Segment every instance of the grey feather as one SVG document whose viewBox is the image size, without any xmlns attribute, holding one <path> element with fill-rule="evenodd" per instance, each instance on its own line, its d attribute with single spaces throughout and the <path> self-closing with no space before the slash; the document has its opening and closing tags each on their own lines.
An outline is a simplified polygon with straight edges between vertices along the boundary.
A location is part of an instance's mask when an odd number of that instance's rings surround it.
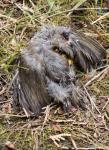
<svg viewBox="0 0 109 150">
<path fill-rule="evenodd" d="M 38 116 L 42 110 L 42 108 L 51 102 L 53 100 L 62 103 L 64 110 L 70 110 L 71 105 L 77 106 L 84 107 L 84 101 L 87 97 L 82 89 L 76 85 L 75 81 L 75 71 L 74 66 L 79 66 L 79 69 L 86 72 L 92 70 L 90 69 L 95 68 L 99 65 L 102 65 L 102 61 L 106 56 L 106 52 L 104 49 L 97 41 L 90 38 L 69 28 L 65 27 L 57 26 L 46 26 L 36 33 L 29 43 L 27 48 L 22 51 L 21 56 L 19 60 L 19 64 L 20 64 L 18 77 L 15 81 L 14 86 L 15 87 L 14 94 L 15 95 L 14 101 L 18 100 L 17 101 L 30 116 L 33 115 Z M 73 60 L 74 64 L 69 65 L 67 58 Z M 62 57 L 61 53 L 66 55 L 66 57 Z"/>
</svg>

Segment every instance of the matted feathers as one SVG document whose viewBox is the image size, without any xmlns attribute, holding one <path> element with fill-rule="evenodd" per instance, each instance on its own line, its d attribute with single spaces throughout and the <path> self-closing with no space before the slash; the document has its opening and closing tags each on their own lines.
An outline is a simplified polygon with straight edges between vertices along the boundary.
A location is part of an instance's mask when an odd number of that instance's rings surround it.
<svg viewBox="0 0 109 150">
<path fill-rule="evenodd" d="M 74 66 L 78 66 L 78 69 L 82 70 L 85 72 L 91 71 L 92 69 L 97 67 L 98 65 L 102 65 L 102 61 L 106 56 L 106 52 L 104 49 L 97 41 L 85 36 L 84 34 L 76 32 L 71 29 L 66 27 L 56 26 L 46 26 L 41 29 L 41 31 L 37 32 L 31 40 L 27 48 L 22 51 L 21 56 L 19 60 L 19 64 L 18 75 L 15 81 L 14 86 L 15 87 L 14 94 L 14 101 L 20 104 L 23 108 L 25 112 L 29 117 L 33 115 L 38 116 L 40 113 L 43 107 L 50 103 L 52 101 L 61 102 L 65 111 L 69 111 L 71 109 L 72 105 L 77 106 L 84 107 L 84 102 L 87 98 L 84 92 L 76 85 L 75 80 L 75 73 Z M 70 64 L 69 62 L 70 59 Z"/>
</svg>

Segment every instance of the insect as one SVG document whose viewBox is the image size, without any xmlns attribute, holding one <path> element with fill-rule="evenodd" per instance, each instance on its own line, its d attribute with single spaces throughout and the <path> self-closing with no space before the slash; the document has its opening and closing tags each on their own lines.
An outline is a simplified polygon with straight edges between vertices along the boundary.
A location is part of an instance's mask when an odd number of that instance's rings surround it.
<svg viewBox="0 0 109 150">
<path fill-rule="evenodd" d="M 85 104 L 87 97 L 82 89 L 76 84 L 76 80 L 75 75 L 76 77 L 75 66 L 79 70 L 86 72 L 88 72 L 102 64 L 102 60 L 106 58 L 106 52 L 104 48 L 95 40 L 91 38 L 87 37 L 82 33 L 75 31 L 70 28 L 61 26 L 57 26 L 47 25 L 49 26 L 42 27 L 42 29 L 33 36 L 28 45 L 21 53 L 19 60 L 19 65 L 18 74 L 14 82 L 14 103 L 19 104 L 24 109 L 25 113 L 29 116 L 38 116 L 42 110 L 42 108 L 48 104 L 52 101 L 61 103 L 65 111 L 69 111 L 72 106 L 80 107 L 84 108 Z"/>
</svg>

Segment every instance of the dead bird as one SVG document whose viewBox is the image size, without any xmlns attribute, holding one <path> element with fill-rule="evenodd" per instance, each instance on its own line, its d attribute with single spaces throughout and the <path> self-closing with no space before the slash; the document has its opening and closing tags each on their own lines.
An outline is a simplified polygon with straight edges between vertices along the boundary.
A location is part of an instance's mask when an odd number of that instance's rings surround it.
<svg viewBox="0 0 109 150">
<path fill-rule="evenodd" d="M 88 72 L 102 64 L 102 60 L 106 58 L 106 52 L 104 48 L 94 39 L 87 37 L 83 34 L 76 31 L 74 31 L 70 28 L 61 26 L 50 26 L 50 25 L 42 28 L 39 32 L 35 33 L 35 34 L 28 44 L 27 48 L 23 49 L 23 50 L 19 59 L 19 67 L 17 76 L 14 82 L 14 103 L 20 105 L 28 116 L 38 116 L 42 110 L 42 108 L 48 104 L 52 101 L 62 103 L 63 107 L 65 111 L 69 111 L 72 106 L 79 107 L 85 108 L 85 101 L 87 97 L 82 89 L 76 85 L 75 72 L 74 66 L 81 70 L 85 72 Z"/>
</svg>

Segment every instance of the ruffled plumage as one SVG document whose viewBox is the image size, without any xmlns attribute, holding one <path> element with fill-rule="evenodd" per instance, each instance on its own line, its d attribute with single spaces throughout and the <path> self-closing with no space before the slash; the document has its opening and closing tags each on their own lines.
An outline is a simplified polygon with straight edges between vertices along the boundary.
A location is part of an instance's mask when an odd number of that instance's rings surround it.
<svg viewBox="0 0 109 150">
<path fill-rule="evenodd" d="M 103 60 L 106 56 L 106 52 L 102 46 L 95 40 L 91 38 L 87 37 L 82 33 L 78 33 L 78 32 L 66 27 L 56 26 L 46 26 L 41 29 L 41 31 L 37 32 L 34 36 L 29 43 L 27 48 L 22 51 L 19 61 L 20 66 L 18 70 L 18 75 L 14 83 L 15 90 L 14 91 L 15 98 L 14 99 L 14 103 L 16 100 L 22 106 L 24 110 L 29 116 L 33 115 L 38 116 L 40 113 L 43 107 L 50 103 L 51 101 L 62 102 L 64 110 L 69 111 L 72 105 L 77 106 L 84 107 L 84 102 L 87 98 L 83 90 L 78 87 L 75 82 L 75 71 L 74 66 L 81 70 L 85 72 L 91 71 L 93 68 L 97 68 L 98 66 L 103 64 Z M 69 60 L 71 60 L 69 65 Z"/>
</svg>

